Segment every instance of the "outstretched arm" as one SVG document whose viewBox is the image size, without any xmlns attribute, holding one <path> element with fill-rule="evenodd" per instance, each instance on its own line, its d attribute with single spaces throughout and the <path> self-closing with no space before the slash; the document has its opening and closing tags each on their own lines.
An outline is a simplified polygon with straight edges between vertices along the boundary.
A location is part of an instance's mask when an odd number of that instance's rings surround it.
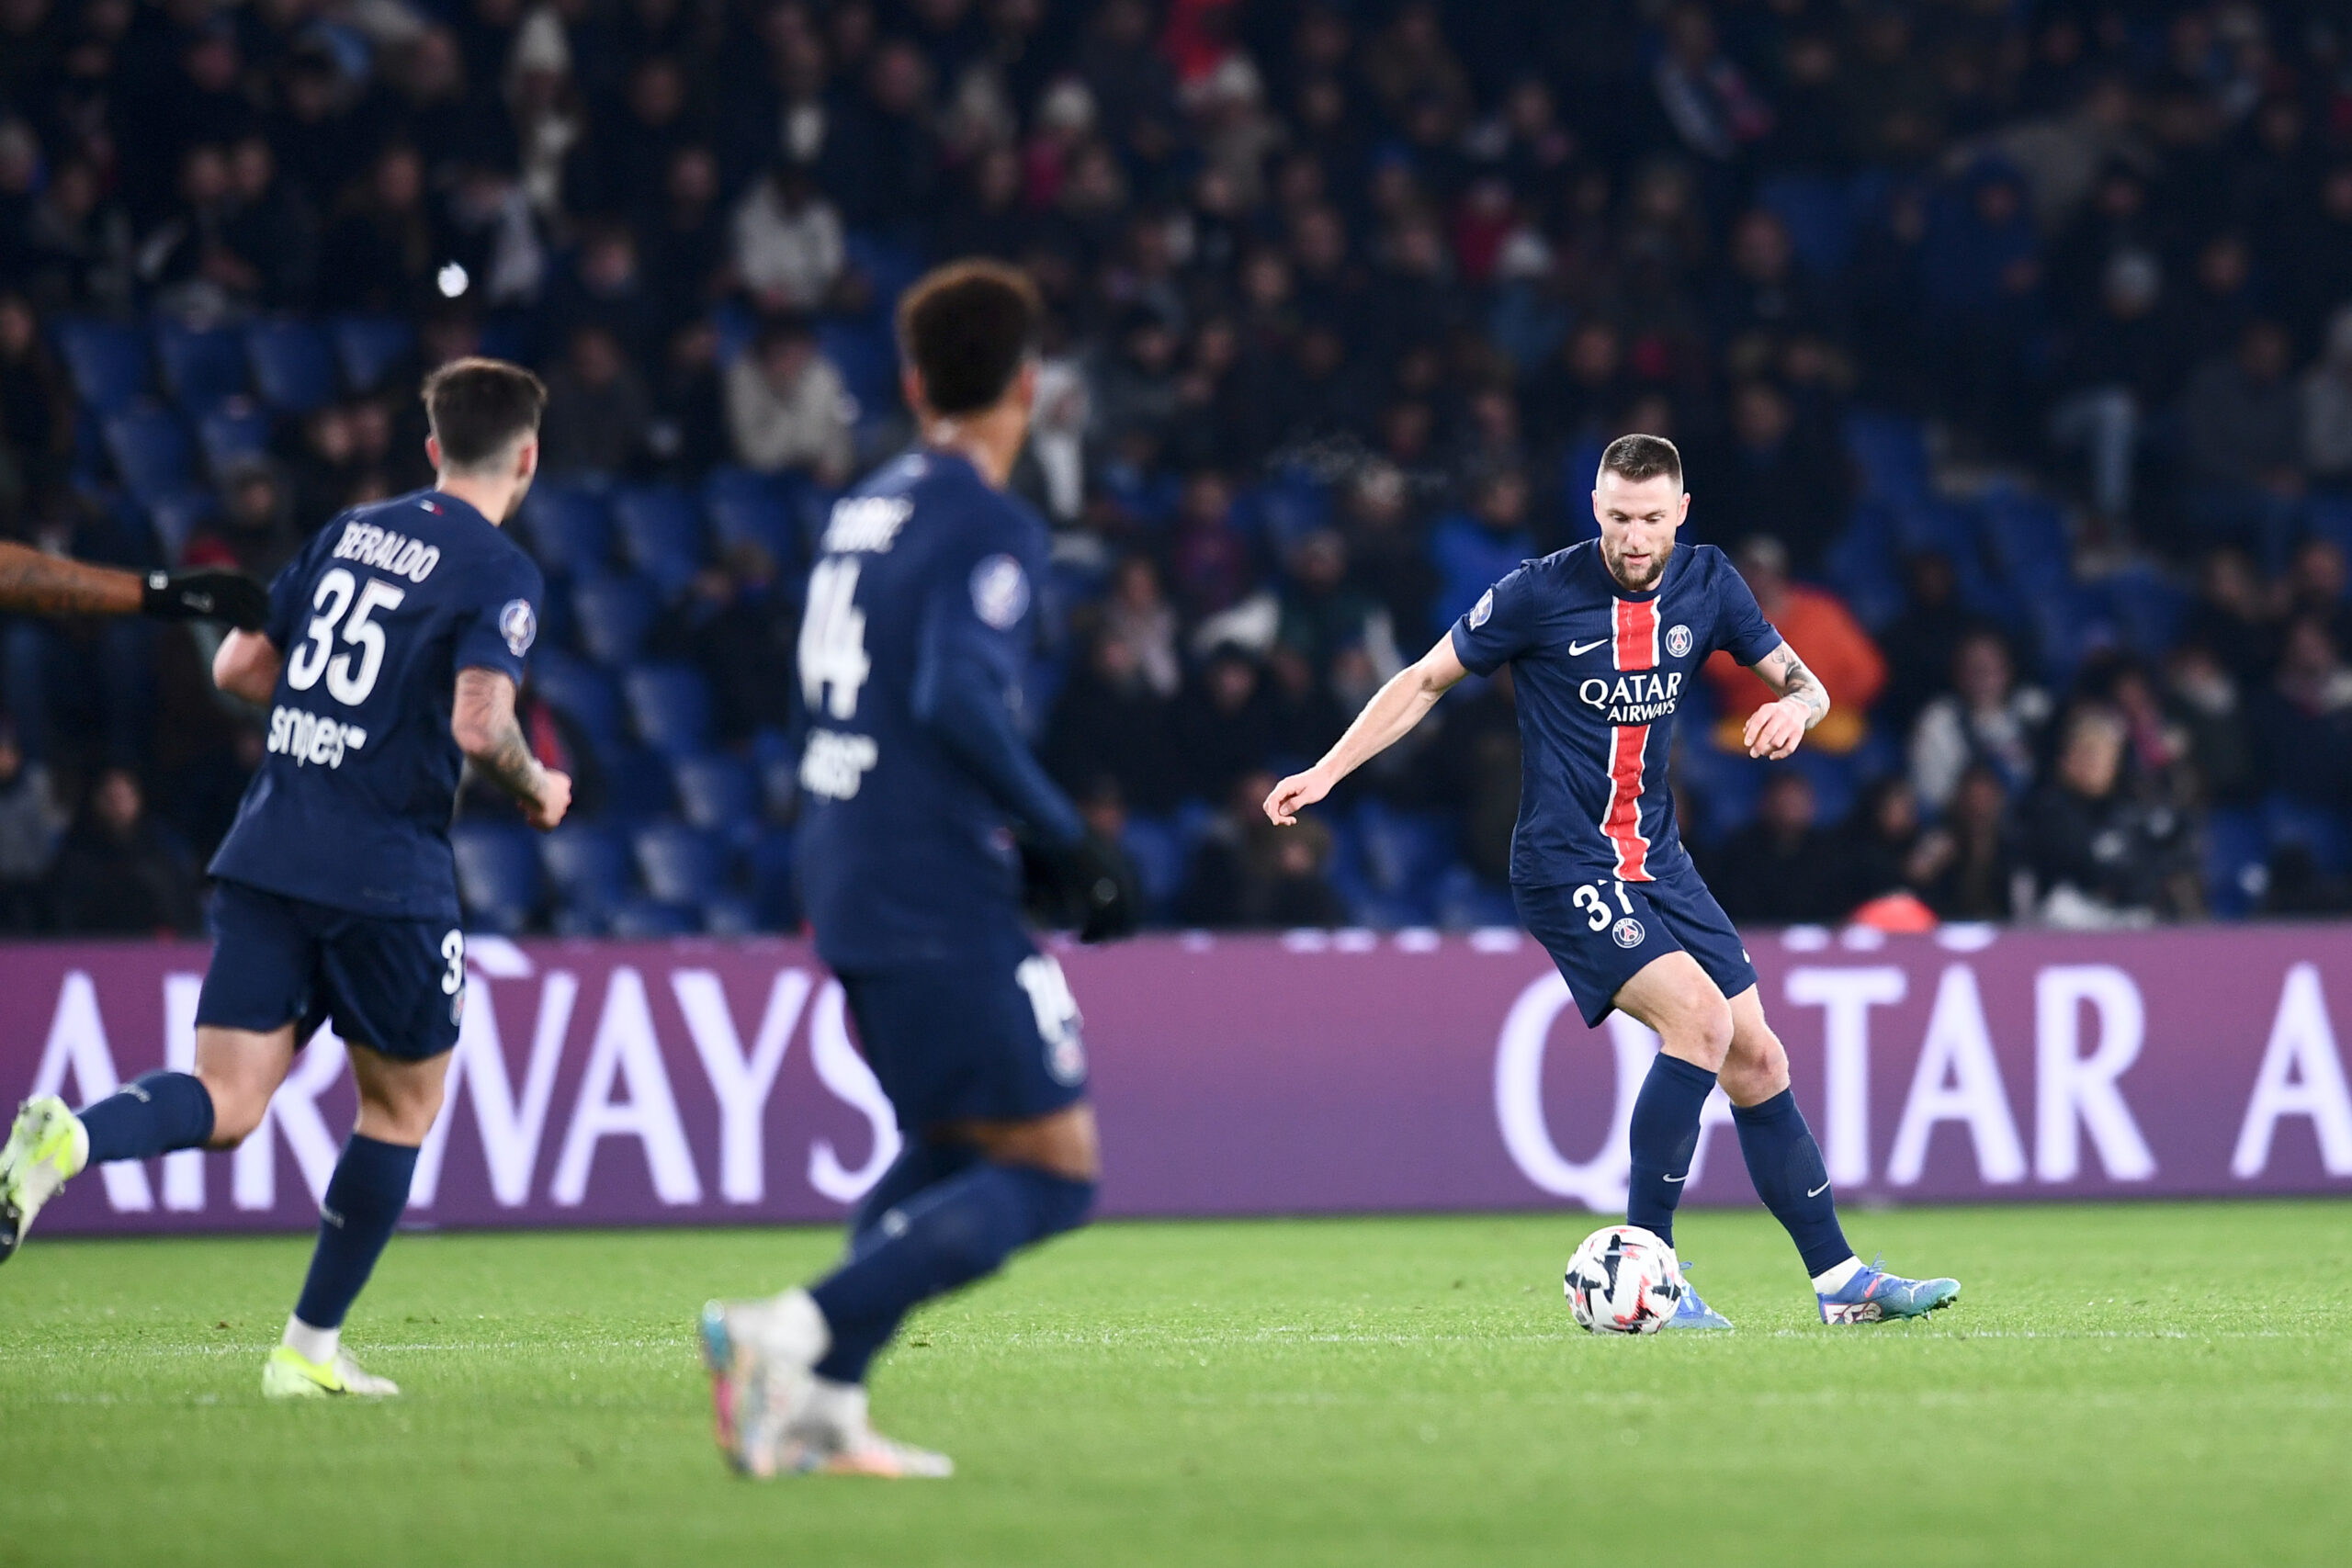
<svg viewBox="0 0 2352 1568">
<path fill-rule="evenodd" d="M 1827 690 L 1784 640 L 1751 668 L 1777 695 L 1774 702 L 1758 708 L 1745 726 L 1744 741 L 1750 757 L 1772 760 L 1786 758 L 1796 750 L 1805 732 L 1820 722 L 1831 708 Z"/>
<path fill-rule="evenodd" d="M 1299 809 L 1320 801 L 1348 774 L 1410 732 L 1443 694 L 1468 674 L 1448 633 L 1418 661 L 1392 677 L 1371 699 L 1340 739 L 1312 768 L 1282 780 L 1263 804 L 1267 816 L 1276 825 L 1294 825 Z"/>
<path fill-rule="evenodd" d="M 458 672 L 451 723 L 452 737 L 476 770 L 516 799 L 530 825 L 545 831 L 560 822 L 571 801 L 571 782 L 568 775 L 542 765 L 531 751 L 514 712 L 516 690 L 514 681 L 502 671 L 471 666 Z"/>
<path fill-rule="evenodd" d="M 258 627 L 266 617 L 269 602 L 264 586 L 241 573 L 214 570 L 139 573 L 59 558 L 21 544 L 0 541 L 0 610 L 43 615 L 125 615 L 143 614 L 162 620 L 218 619 L 246 628 Z"/>
</svg>

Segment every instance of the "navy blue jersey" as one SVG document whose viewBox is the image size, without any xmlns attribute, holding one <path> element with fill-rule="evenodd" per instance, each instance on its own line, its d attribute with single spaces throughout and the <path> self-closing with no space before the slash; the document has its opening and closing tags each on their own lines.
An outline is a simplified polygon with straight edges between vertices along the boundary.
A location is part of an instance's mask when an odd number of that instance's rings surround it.
<svg viewBox="0 0 2352 1568">
<path fill-rule="evenodd" d="M 385 916 L 457 921 L 459 911 L 448 829 L 463 759 L 449 730 L 457 671 L 478 666 L 522 681 L 524 657 L 535 637 L 543 581 L 537 564 L 470 504 L 435 491 L 422 491 L 345 512 L 314 536 L 273 582 L 266 635 L 284 658 L 268 714 L 265 758 L 210 867 L 212 875 L 336 908 Z"/>
<path fill-rule="evenodd" d="M 925 449 L 888 463 L 834 506 L 810 575 L 797 663 L 807 728 L 798 778 L 803 796 L 797 857 L 804 901 L 821 956 L 839 970 L 870 970 L 967 954 L 1020 919 L 1020 878 L 1007 820 L 1017 812 L 1055 841 L 1077 835 L 1075 812 L 1042 775 L 1014 733 L 1024 672 L 1039 633 L 1034 587 L 1044 581 L 1049 536 L 1028 505 L 990 487 L 965 457 Z M 1004 737 L 996 768 L 976 754 L 948 708 L 968 697 Z"/>
<path fill-rule="evenodd" d="M 1554 886 L 1605 876 L 1642 882 L 1670 873 L 1684 860 L 1667 780 L 1674 716 L 1699 667 L 1718 648 L 1751 666 L 1781 642 L 1727 557 L 1710 545 L 1674 548 L 1657 589 L 1628 593 L 1611 577 L 1594 540 L 1521 565 L 1493 586 L 1451 630 L 1453 650 L 1469 670 L 1484 676 L 1510 662 L 1522 747 L 1521 798 L 1512 852 L 1511 881 L 1521 886 Z"/>
</svg>

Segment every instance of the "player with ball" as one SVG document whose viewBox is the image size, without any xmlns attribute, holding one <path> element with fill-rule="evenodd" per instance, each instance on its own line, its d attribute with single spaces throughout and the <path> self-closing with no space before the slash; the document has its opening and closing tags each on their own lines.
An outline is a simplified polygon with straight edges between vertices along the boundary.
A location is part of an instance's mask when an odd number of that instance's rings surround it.
<svg viewBox="0 0 2352 1568">
<path fill-rule="evenodd" d="M 1732 1327 L 1687 1286 L 1672 1249 L 1673 1216 L 1697 1148 L 1702 1104 L 1719 1081 L 1730 1100 L 1743 1156 L 1758 1194 L 1796 1242 L 1826 1324 L 1916 1317 L 1957 1300 L 1956 1280 L 1907 1280 L 1860 1263 L 1842 1233 L 1821 1153 L 1793 1098 L 1785 1052 L 1765 1020 L 1749 956 L 1679 841 L 1667 775 L 1675 712 L 1702 663 L 1719 647 L 1756 671 L 1779 696 L 1748 718 L 1744 736 L 1750 757 L 1785 759 L 1829 709 L 1826 689 L 1763 616 L 1754 596 L 1719 549 L 1675 543 L 1690 505 L 1678 449 L 1661 437 L 1630 434 L 1606 448 L 1592 497 L 1600 537 L 1526 563 L 1494 585 L 1423 658 L 1387 682 L 1318 763 L 1279 783 L 1264 805 L 1271 820 L 1287 826 L 1356 768 L 1403 737 L 1465 675 L 1513 666 L 1524 767 L 1510 876 L 1521 920 L 1552 954 L 1589 1027 L 1621 1010 L 1657 1032 L 1663 1043 L 1631 1113 L 1628 1224 L 1599 1232 L 1579 1248 L 1566 1282 L 1579 1322 L 1598 1331 Z"/>
</svg>

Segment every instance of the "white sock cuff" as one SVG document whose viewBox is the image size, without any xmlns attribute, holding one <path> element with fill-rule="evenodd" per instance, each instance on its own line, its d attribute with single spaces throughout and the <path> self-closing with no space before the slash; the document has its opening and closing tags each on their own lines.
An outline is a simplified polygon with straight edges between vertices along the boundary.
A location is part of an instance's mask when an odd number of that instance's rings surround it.
<svg viewBox="0 0 2352 1568">
<path fill-rule="evenodd" d="M 1846 1260 L 1812 1278 L 1816 1293 L 1831 1293 L 1840 1289 L 1862 1268 L 1857 1257 L 1849 1256 Z"/>
<path fill-rule="evenodd" d="M 813 1363 L 830 1351 L 833 1337 L 820 1309 L 805 1288 L 794 1287 L 773 1300 L 776 1331 L 806 1362 Z"/>
<path fill-rule="evenodd" d="M 323 1365 L 332 1361 L 339 1350 L 340 1327 L 321 1328 L 306 1324 L 297 1316 L 289 1316 L 281 1342 L 312 1363 Z"/>
</svg>

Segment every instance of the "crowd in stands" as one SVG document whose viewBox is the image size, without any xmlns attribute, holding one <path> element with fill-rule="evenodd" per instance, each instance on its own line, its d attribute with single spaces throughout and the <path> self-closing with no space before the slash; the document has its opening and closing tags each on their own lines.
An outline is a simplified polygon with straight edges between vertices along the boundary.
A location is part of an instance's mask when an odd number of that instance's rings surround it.
<svg viewBox="0 0 2352 1568">
<path fill-rule="evenodd" d="M 1465 688 L 1299 830 L 1272 830 L 1256 803 L 1517 560 L 1590 536 L 1590 475 L 1609 436 L 1641 429 L 1681 444 L 1694 502 L 1686 540 L 1724 546 L 1838 705 L 1794 761 L 1765 767 L 1735 745 L 1761 685 L 1725 665 L 1686 700 L 1675 769 L 1683 832 L 1737 919 L 1834 923 L 1861 909 L 2081 925 L 2352 910 L 2352 17 L 2295 0 L 0 0 L 0 531 L 99 562 L 227 562 L 267 577 L 337 508 L 425 483 L 417 377 L 466 351 L 520 357 L 549 382 L 542 481 L 516 525 L 551 579 L 526 718 L 535 748 L 576 774 L 579 824 L 541 845 L 471 795 L 458 837 L 471 918 L 490 927 L 637 933 L 789 927 L 794 627 L 809 540 L 837 491 L 907 441 L 888 324 L 895 294 L 931 261 L 982 254 L 1025 266 L 1049 303 L 1037 426 L 1015 480 L 1055 525 L 1057 644 L 1041 649 L 1030 714 L 1046 762 L 1130 857 L 1155 919 L 1178 925 L 1500 924 L 1520 757 L 1508 673 Z M 254 714 L 209 690 L 206 642 L 180 629 L 13 619 L 0 632 L 0 925 L 16 931 L 186 931 L 198 921 L 200 869 L 259 753 Z"/>
</svg>

